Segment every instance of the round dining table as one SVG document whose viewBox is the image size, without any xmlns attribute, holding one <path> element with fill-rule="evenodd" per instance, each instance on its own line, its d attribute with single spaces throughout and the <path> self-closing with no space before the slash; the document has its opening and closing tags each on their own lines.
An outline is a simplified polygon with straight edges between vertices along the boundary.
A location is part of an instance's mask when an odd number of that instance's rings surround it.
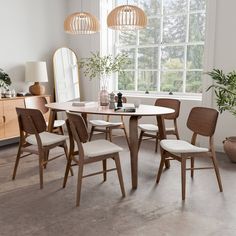
<svg viewBox="0 0 236 236">
<path fill-rule="evenodd" d="M 87 114 L 107 115 L 118 116 L 129 116 L 129 141 L 131 164 L 131 172 L 132 188 L 135 189 L 138 187 L 138 119 L 144 116 L 156 116 L 159 129 L 159 133 L 160 139 L 166 139 L 165 126 L 163 115 L 169 114 L 174 112 L 174 110 L 166 107 L 155 106 L 151 105 L 141 105 L 137 108 L 136 108 L 134 112 L 128 112 L 121 110 L 116 111 L 107 107 L 103 107 L 99 106 L 97 102 L 92 102 L 84 103 L 84 106 L 77 106 L 71 102 L 66 102 L 62 103 L 50 103 L 46 105 L 50 110 L 48 129 L 52 133 L 55 117 L 56 119 L 56 113 L 62 111 L 68 111 L 73 112 L 80 113 L 87 123 Z M 133 104 L 123 104 L 124 108 L 134 106 Z M 169 167 L 169 161 L 166 162 L 166 167 Z M 162 149 L 161 154 L 162 156 Z"/>
</svg>

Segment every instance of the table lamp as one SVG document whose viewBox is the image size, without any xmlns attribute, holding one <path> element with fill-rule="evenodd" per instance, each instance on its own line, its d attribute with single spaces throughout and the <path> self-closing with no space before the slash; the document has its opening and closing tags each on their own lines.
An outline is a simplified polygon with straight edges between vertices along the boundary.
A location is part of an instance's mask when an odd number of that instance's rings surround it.
<svg viewBox="0 0 236 236">
<path fill-rule="evenodd" d="M 42 82 L 48 82 L 48 78 L 47 71 L 46 62 L 42 61 L 33 61 L 29 62 L 26 62 L 25 73 L 25 81 L 28 82 L 34 82 L 34 85 L 30 86 L 29 89 L 30 93 L 33 95 L 41 95 L 45 93 L 45 87 L 39 83 Z"/>
</svg>

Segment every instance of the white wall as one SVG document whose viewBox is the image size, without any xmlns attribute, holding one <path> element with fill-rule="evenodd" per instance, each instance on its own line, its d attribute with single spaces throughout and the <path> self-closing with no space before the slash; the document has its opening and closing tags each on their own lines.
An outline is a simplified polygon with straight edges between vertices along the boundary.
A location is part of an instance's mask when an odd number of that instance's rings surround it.
<svg viewBox="0 0 236 236">
<path fill-rule="evenodd" d="M 54 52 L 57 48 L 65 45 L 65 35 L 63 29 L 63 24 L 65 16 L 66 6 L 66 0 L 12 0 L 8 1 L 4 0 L 0 0 L 1 11 L 0 18 L 1 39 L 0 40 L 0 50 L 1 54 L 0 59 L 0 68 L 4 69 L 9 75 L 12 80 L 12 86 L 10 87 L 18 91 L 28 90 L 29 84 L 24 83 L 24 66 L 26 61 L 42 60 L 47 62 L 47 66 L 49 79 L 49 83 L 46 84 L 46 93 L 51 94 L 53 82 L 52 57 Z"/>
</svg>

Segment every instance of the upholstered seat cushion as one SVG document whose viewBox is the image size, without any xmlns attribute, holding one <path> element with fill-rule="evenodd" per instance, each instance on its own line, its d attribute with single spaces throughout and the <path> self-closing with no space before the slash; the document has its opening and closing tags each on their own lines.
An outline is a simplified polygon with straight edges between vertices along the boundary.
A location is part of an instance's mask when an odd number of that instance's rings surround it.
<svg viewBox="0 0 236 236">
<path fill-rule="evenodd" d="M 151 124 L 139 124 L 138 126 L 142 131 L 147 132 L 157 132 L 159 131 L 158 126 Z M 173 131 L 175 130 L 174 127 L 169 127 L 165 129 L 167 130 L 165 131 Z"/>
<path fill-rule="evenodd" d="M 123 149 L 117 145 L 113 143 L 106 140 L 96 140 L 89 142 L 81 144 L 83 145 L 85 158 L 89 158 L 102 155 L 116 153 L 122 151 Z"/>
<path fill-rule="evenodd" d="M 206 152 L 209 150 L 206 148 L 198 147 L 187 142 L 183 140 L 177 140 L 165 139 L 160 141 L 160 146 L 167 151 L 171 153 L 177 153 L 175 154 L 182 153 L 197 153 Z"/>
<path fill-rule="evenodd" d="M 64 135 L 60 135 L 52 133 L 47 132 L 43 132 L 39 134 L 39 135 L 41 139 L 42 145 L 45 146 L 51 145 L 62 141 L 66 140 L 68 137 Z M 35 137 L 35 135 L 31 135 L 26 138 L 26 140 L 27 142 L 33 145 L 37 145 L 36 135 Z"/>
<path fill-rule="evenodd" d="M 117 126 L 122 125 L 122 122 L 109 122 L 102 120 L 90 120 L 89 123 L 94 126 L 107 127 L 113 126 Z"/>
<path fill-rule="evenodd" d="M 55 120 L 54 123 L 54 128 L 57 128 L 65 124 L 65 121 L 63 120 Z M 47 121 L 47 125 L 48 127 L 48 123 Z"/>
</svg>

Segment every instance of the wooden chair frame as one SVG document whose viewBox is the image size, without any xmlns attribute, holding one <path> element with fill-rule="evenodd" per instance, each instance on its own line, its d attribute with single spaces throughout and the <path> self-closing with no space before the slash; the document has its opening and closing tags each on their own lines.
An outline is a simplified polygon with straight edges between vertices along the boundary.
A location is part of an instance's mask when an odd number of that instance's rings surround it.
<svg viewBox="0 0 236 236">
<path fill-rule="evenodd" d="M 20 138 L 18 150 L 15 164 L 12 179 L 13 180 L 15 179 L 17 170 L 19 163 L 20 159 L 30 155 L 35 154 L 39 156 L 39 169 L 40 185 L 40 189 L 44 188 L 43 187 L 43 169 L 46 168 L 47 163 L 55 159 L 64 155 L 64 154 L 61 154 L 49 159 L 49 151 L 54 148 L 59 146 L 63 148 L 66 158 L 68 159 L 68 150 L 67 145 L 65 139 L 64 141 L 56 142 L 52 144 L 47 146 L 43 146 L 39 133 L 46 131 L 46 123 L 42 114 L 39 110 L 35 109 L 20 108 L 16 108 L 17 113 L 20 132 Z M 37 149 L 33 149 L 32 146 L 35 146 L 26 141 L 26 137 L 30 135 L 35 135 L 37 143 Z M 29 153 L 22 156 L 23 152 Z M 73 172 L 71 168 L 71 173 L 73 176 Z"/>
<path fill-rule="evenodd" d="M 129 140 L 127 132 L 125 126 L 124 121 L 124 117 L 122 116 L 120 116 L 122 124 L 115 126 L 116 125 L 112 125 L 108 127 L 103 128 L 101 127 L 97 127 L 92 125 L 89 138 L 89 141 L 91 141 L 94 131 L 96 131 L 100 132 L 105 133 L 106 136 L 105 137 L 107 141 L 109 139 L 112 143 L 112 130 L 115 129 L 122 129 L 124 132 L 128 146 L 129 146 Z M 126 97 L 122 97 L 122 102 L 124 103 L 128 102 L 127 101 Z M 110 115 L 107 115 L 106 117 L 106 121 L 109 122 L 110 122 Z M 115 100 L 117 103 L 117 97 L 116 95 Z"/>
<path fill-rule="evenodd" d="M 179 100 L 175 99 L 162 98 L 158 98 L 155 102 L 155 106 L 161 106 L 171 108 L 175 110 L 175 112 L 164 116 L 163 117 L 164 120 L 172 120 L 174 125 L 174 129 L 172 131 L 172 129 L 170 130 L 166 129 L 166 135 L 175 135 L 177 139 L 181 139 L 179 138 L 179 134 L 177 126 L 177 118 L 179 117 L 180 107 L 181 102 Z M 158 140 L 160 139 L 159 134 L 159 132 L 153 133 L 149 133 L 146 131 L 141 130 L 139 138 L 138 148 L 140 148 L 143 137 L 149 137 L 146 139 L 155 139 L 155 151 L 157 154 L 158 146 Z"/>
<path fill-rule="evenodd" d="M 81 194 L 82 178 L 84 178 L 100 174 L 102 174 L 105 182 L 107 177 L 106 173 L 112 171 L 116 170 L 118 175 L 122 196 L 125 197 L 125 192 L 124 185 L 121 168 L 119 156 L 118 152 L 110 154 L 102 155 L 94 157 L 87 159 L 85 158 L 84 151 L 82 143 L 88 142 L 88 133 L 87 128 L 83 119 L 79 114 L 76 114 L 67 112 L 68 121 L 66 119 L 66 123 L 70 140 L 70 146 L 69 157 L 67 165 L 63 184 L 63 188 L 65 188 L 67 182 L 69 170 L 71 166 L 78 165 L 78 174 L 77 193 L 76 206 L 80 206 L 80 198 Z M 101 171 L 85 175 L 83 175 L 84 165 L 96 162 L 98 162 L 102 160 L 103 170 Z M 106 162 L 109 157 L 115 161 L 116 168 L 108 169 Z M 74 151 L 75 146 L 74 145 L 74 140 L 76 143 L 79 151 Z M 79 158 L 77 160 L 76 155 L 79 155 Z"/>
<path fill-rule="evenodd" d="M 49 113 L 49 107 L 48 109 L 45 105 L 47 104 L 47 99 L 45 97 L 41 96 L 30 96 L 25 98 L 25 107 L 28 108 L 35 109 L 39 109 L 42 113 L 44 116 L 48 111 Z M 62 134 L 63 136 L 64 132 L 62 126 L 58 126 L 60 127 L 54 127 L 53 130 L 54 133 Z"/>
<path fill-rule="evenodd" d="M 209 151 L 205 152 L 180 153 L 180 155 L 177 155 L 162 149 L 163 152 L 157 176 L 156 182 L 158 185 L 162 173 L 165 161 L 170 160 L 178 160 L 181 164 L 181 172 L 182 194 L 182 200 L 185 200 L 186 193 L 186 170 L 190 170 L 192 179 L 194 176 L 194 170 L 210 169 L 214 169 L 220 191 L 222 193 L 223 189 L 215 152 L 214 145 L 214 134 L 218 117 L 218 113 L 215 109 L 209 108 L 200 107 L 196 107 L 191 110 L 188 119 L 187 126 L 193 133 L 191 140 L 191 144 L 196 145 L 197 137 L 200 136 L 204 136 L 209 138 Z M 210 157 L 213 163 L 213 167 L 198 167 L 200 168 L 195 167 L 194 163 L 196 157 Z M 191 164 L 190 168 L 186 168 L 186 162 L 189 158 L 191 160 Z"/>
</svg>

